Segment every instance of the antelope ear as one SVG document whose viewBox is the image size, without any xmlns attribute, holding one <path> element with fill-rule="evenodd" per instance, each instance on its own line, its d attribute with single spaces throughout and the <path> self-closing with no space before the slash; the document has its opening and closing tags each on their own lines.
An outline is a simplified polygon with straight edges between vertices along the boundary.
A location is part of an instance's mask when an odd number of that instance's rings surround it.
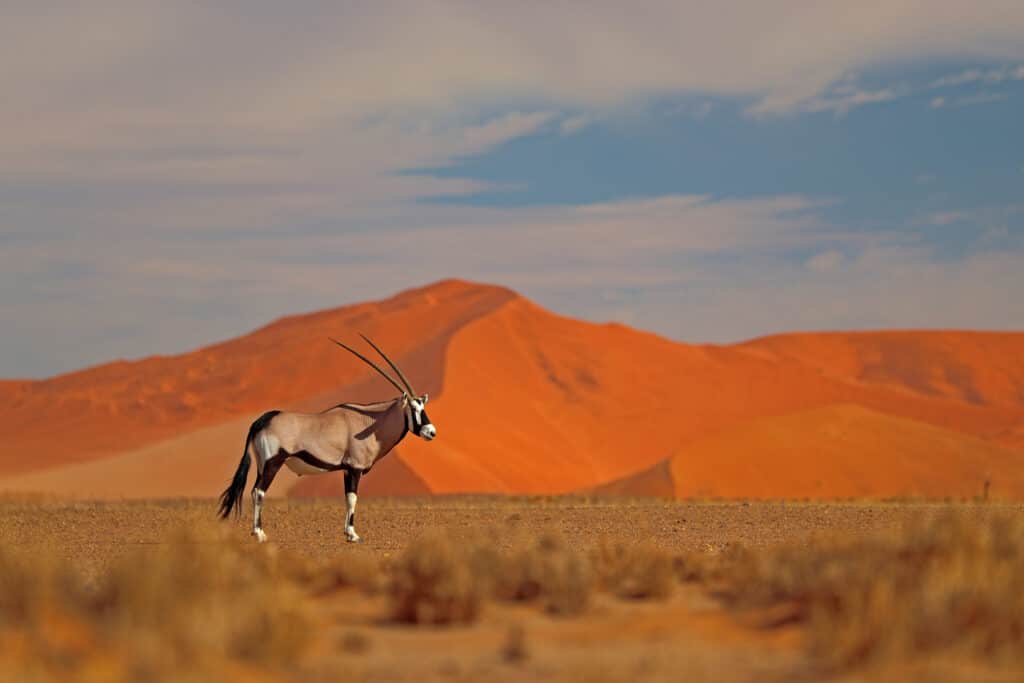
<svg viewBox="0 0 1024 683">
<path fill-rule="evenodd" d="M 422 396 L 422 400 L 423 404 L 426 404 L 429 398 L 428 394 L 425 394 Z"/>
</svg>

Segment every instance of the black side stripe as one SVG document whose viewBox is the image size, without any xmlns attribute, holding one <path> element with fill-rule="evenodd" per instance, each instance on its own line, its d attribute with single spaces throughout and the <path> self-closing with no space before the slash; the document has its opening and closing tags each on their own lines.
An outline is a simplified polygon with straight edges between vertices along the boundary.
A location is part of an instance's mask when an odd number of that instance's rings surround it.
<svg viewBox="0 0 1024 683">
<path fill-rule="evenodd" d="M 278 456 L 289 457 L 294 457 L 311 466 L 327 471 L 334 471 L 343 469 L 347 466 L 340 464 L 332 464 L 322 460 L 307 451 L 304 450 L 293 453 L 287 453 L 283 449 L 278 452 Z"/>
</svg>

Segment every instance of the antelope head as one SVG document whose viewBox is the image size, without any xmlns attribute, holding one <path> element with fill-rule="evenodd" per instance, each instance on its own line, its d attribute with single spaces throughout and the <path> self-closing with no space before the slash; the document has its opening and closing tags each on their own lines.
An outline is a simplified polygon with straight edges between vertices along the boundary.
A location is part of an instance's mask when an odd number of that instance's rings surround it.
<svg viewBox="0 0 1024 683">
<path fill-rule="evenodd" d="M 425 410 L 425 406 L 429 398 L 428 394 L 418 395 L 402 371 L 374 342 L 364 335 L 359 335 L 384 359 L 401 380 L 401 384 L 375 363 L 350 347 L 332 338 L 332 341 L 355 355 L 373 368 L 392 384 L 402 395 L 402 404 L 406 414 L 406 422 L 411 432 L 427 441 L 433 440 L 436 436 L 437 430 L 430 420 Z"/>
</svg>

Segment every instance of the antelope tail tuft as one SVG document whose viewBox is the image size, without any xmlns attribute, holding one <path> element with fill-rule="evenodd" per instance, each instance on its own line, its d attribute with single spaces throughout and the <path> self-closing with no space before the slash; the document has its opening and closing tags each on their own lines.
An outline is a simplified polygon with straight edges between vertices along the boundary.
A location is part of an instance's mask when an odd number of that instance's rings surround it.
<svg viewBox="0 0 1024 683">
<path fill-rule="evenodd" d="M 270 421 L 281 411 L 269 411 L 253 422 L 249 429 L 245 443 L 242 457 L 231 482 L 220 496 L 220 507 L 219 514 L 222 519 L 226 519 L 234 508 L 237 517 L 241 513 L 243 494 L 251 462 L 250 447 L 253 437 L 270 423 Z"/>
<path fill-rule="evenodd" d="M 247 444 L 240 462 L 231 482 L 220 496 L 220 509 L 219 514 L 222 519 L 227 519 L 233 508 L 237 516 L 241 514 L 242 496 L 246 483 L 251 460 Z"/>
</svg>

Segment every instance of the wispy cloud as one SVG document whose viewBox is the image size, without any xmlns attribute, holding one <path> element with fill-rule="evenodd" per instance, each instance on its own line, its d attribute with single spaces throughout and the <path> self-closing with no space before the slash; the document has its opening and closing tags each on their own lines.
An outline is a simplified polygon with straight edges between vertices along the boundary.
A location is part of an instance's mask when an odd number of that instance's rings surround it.
<svg viewBox="0 0 1024 683">
<path fill-rule="evenodd" d="M 176 351 L 240 332 L 279 315 L 377 297 L 393 290 L 452 275 L 507 284 L 556 307 L 574 292 L 578 310 L 598 319 L 610 315 L 589 292 L 635 287 L 674 287 L 709 276 L 703 257 L 738 259 L 745 254 L 830 243 L 847 237 L 816 233 L 819 202 L 798 197 L 714 201 L 706 197 L 670 196 L 581 206 L 502 209 L 430 205 L 420 206 L 416 223 L 399 214 L 369 230 L 361 229 L 355 217 L 321 233 L 252 234 L 241 240 L 230 232 L 189 240 L 159 231 L 127 236 L 105 228 L 64 237 L 54 244 L 25 243 L 5 246 L 0 255 L 0 287 L 7 291 L 16 286 L 20 296 L 0 302 L 5 319 L 24 321 L 8 338 L 22 346 L 19 360 L 0 358 L 8 375 L 67 369 L 113 356 Z M 90 342 L 66 349 L 59 335 L 42 335 L 42 326 L 55 320 L 83 331 Z"/>
<path fill-rule="evenodd" d="M 952 97 L 938 96 L 931 99 L 928 106 L 933 109 L 940 109 L 946 107 L 961 107 L 1005 101 L 1009 96 L 1005 93 L 998 93 L 984 92 L 971 95 Z"/>
<path fill-rule="evenodd" d="M 844 115 L 854 108 L 859 106 L 890 101 L 900 96 L 899 92 L 892 87 L 873 91 L 857 90 L 852 92 L 831 94 L 821 97 L 812 98 L 800 106 L 802 110 L 810 112 L 827 111 L 832 111 L 839 115 Z"/>
<path fill-rule="evenodd" d="M 840 251 L 832 249 L 818 253 L 806 260 L 805 264 L 809 270 L 820 273 L 823 273 L 835 270 L 842 266 L 845 261 L 845 255 Z"/>
<path fill-rule="evenodd" d="M 591 117 L 584 115 L 578 115 L 563 119 L 560 124 L 560 131 L 562 135 L 571 135 L 584 129 L 592 123 Z"/>
<path fill-rule="evenodd" d="M 976 83 L 995 84 L 1015 80 L 1024 80 L 1024 65 L 1005 65 L 987 69 L 971 69 L 951 75 L 945 76 L 935 80 L 930 84 L 930 88 L 947 88 Z"/>
</svg>

